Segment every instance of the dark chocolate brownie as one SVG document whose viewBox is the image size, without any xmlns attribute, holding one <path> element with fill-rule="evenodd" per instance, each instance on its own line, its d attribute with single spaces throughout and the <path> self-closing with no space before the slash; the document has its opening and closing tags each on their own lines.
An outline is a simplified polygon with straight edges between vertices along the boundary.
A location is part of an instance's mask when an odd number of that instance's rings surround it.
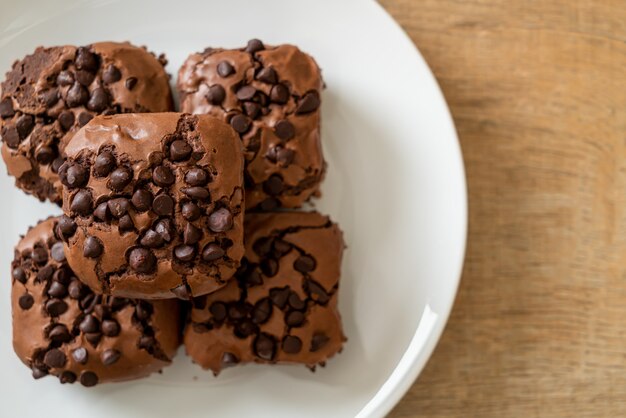
<svg viewBox="0 0 626 418">
<path fill-rule="evenodd" d="M 33 377 L 37 379 L 48 374 L 58 376 L 62 384 L 78 381 L 85 386 L 92 386 L 99 383 L 134 379 L 146 376 L 169 364 L 180 343 L 180 328 L 179 305 L 175 300 L 149 302 L 94 294 L 89 288 L 81 283 L 67 264 L 61 242 L 55 232 L 59 218 L 49 218 L 30 229 L 16 247 L 12 271 L 13 344 L 18 357 L 31 368 Z"/>
<path fill-rule="evenodd" d="M 180 111 L 198 114 L 210 114 L 226 119 L 241 136 L 245 147 L 246 165 L 246 206 L 251 209 L 272 210 L 279 206 L 287 208 L 298 208 L 311 197 L 318 194 L 325 167 L 320 139 L 320 91 L 323 86 L 320 70 L 313 58 L 291 45 L 265 46 L 258 40 L 251 40 L 245 48 L 229 50 L 208 48 L 203 52 L 190 55 L 179 71 L 177 86 L 180 94 Z"/>
<path fill-rule="evenodd" d="M 61 185 L 58 178 L 58 170 L 63 161 L 65 146 L 76 131 L 96 115 L 135 112 L 161 112 L 173 110 L 173 106 L 168 77 L 164 69 L 165 60 L 129 43 L 100 42 L 83 47 L 65 46 L 46 48 L 37 48 L 34 53 L 14 63 L 2 85 L 2 92 L 0 96 L 0 133 L 2 140 L 2 155 L 10 175 L 16 178 L 17 187 L 43 200 L 61 203 Z"/>
<path fill-rule="evenodd" d="M 341 229 L 327 218 L 316 212 L 279 212 L 260 214 L 247 214 L 246 219 L 246 255 L 236 275 L 237 279 L 218 291 L 194 300 L 189 322 L 185 331 L 184 342 L 187 352 L 195 362 L 217 374 L 225 367 L 247 362 L 268 363 L 300 363 L 313 368 L 317 365 L 324 365 L 328 358 L 341 351 L 345 339 L 337 306 L 337 295 L 344 244 Z"/>
<path fill-rule="evenodd" d="M 243 255 L 243 160 L 241 144 L 234 130 L 226 123 L 207 115 L 194 116 L 176 113 L 99 115 L 75 135 L 66 148 L 67 160 L 58 172 L 64 186 L 63 207 L 65 215 L 60 222 L 69 264 L 81 279 L 95 291 L 118 296 L 151 299 L 178 297 L 184 299 L 205 294 L 222 287 L 234 274 Z"/>
</svg>

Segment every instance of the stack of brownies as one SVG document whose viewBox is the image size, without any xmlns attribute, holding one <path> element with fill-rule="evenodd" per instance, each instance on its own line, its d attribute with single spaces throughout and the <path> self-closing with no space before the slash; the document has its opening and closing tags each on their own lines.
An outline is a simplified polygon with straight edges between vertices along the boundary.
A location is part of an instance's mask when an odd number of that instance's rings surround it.
<svg viewBox="0 0 626 418">
<path fill-rule="evenodd" d="M 83 47 L 65 46 L 39 49 L 14 64 L 2 85 L 0 104 L 2 156 L 18 188 L 41 199 L 62 205 L 64 216 L 48 218 L 30 229 L 16 246 L 11 275 L 14 347 L 19 358 L 31 368 L 34 378 L 56 375 L 63 384 L 77 381 L 86 386 L 147 376 L 169 364 L 182 342 L 193 361 L 217 375 L 223 368 L 242 363 L 301 363 L 313 369 L 340 351 L 345 340 L 337 307 L 337 295 L 344 244 L 340 228 L 320 213 L 295 210 L 318 194 L 325 168 L 320 139 L 320 91 L 323 85 L 319 68 L 313 59 L 292 45 L 268 46 L 253 39 L 242 49 L 211 49 L 190 55 L 180 69 L 177 82 L 181 113 L 175 113 L 164 58 L 127 43 L 100 42 Z"/>
</svg>

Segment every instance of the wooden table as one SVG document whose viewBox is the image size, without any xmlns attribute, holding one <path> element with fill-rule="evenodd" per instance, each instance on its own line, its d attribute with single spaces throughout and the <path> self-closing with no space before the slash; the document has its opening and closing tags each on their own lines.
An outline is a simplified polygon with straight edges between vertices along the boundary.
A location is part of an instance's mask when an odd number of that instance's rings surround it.
<svg viewBox="0 0 626 418">
<path fill-rule="evenodd" d="M 581 0 L 381 0 L 382 5 L 398 20 L 424 55 L 440 83 L 455 120 L 463 150 L 468 178 L 470 215 L 469 240 L 464 272 L 457 300 L 444 336 L 420 378 L 390 416 L 396 417 L 626 417 L 626 0 L 603 1 Z"/>
</svg>

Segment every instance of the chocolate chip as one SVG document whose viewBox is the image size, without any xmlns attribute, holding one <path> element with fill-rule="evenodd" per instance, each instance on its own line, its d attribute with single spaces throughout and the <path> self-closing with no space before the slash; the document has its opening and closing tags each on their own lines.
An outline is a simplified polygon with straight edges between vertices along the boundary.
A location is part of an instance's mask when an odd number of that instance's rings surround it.
<svg viewBox="0 0 626 418">
<path fill-rule="evenodd" d="M 268 321 L 271 315 L 272 311 L 272 306 L 271 302 L 269 298 L 264 298 L 259 301 L 255 304 L 251 314 L 252 320 L 255 324 L 262 324 Z"/>
<path fill-rule="evenodd" d="M 116 163 L 115 156 L 109 151 L 102 151 L 97 156 L 93 167 L 94 175 L 100 177 L 104 177 L 108 176 L 115 167 Z"/>
<path fill-rule="evenodd" d="M 129 300 L 125 298 L 119 297 L 109 297 L 108 302 L 109 308 L 110 306 L 111 311 L 115 312 L 120 310 L 127 306 L 129 302 Z"/>
<path fill-rule="evenodd" d="M 148 190 L 142 189 L 137 189 L 133 195 L 131 201 L 133 205 L 137 211 L 142 212 L 147 211 L 152 206 L 153 198 L 152 194 Z"/>
<path fill-rule="evenodd" d="M 114 349 L 107 349 L 101 353 L 101 360 L 103 365 L 108 366 L 113 364 L 118 361 L 121 356 L 121 354 L 118 350 Z"/>
<path fill-rule="evenodd" d="M 185 141 L 181 140 L 174 140 L 170 145 L 169 151 L 170 155 L 170 159 L 174 161 L 182 161 L 186 160 L 191 156 L 192 150 L 191 146 Z"/>
<path fill-rule="evenodd" d="M 274 131 L 279 138 L 285 141 L 292 139 L 295 135 L 295 129 L 292 123 L 284 119 L 277 122 L 274 127 Z"/>
<path fill-rule="evenodd" d="M 235 325 L 234 334 L 239 338 L 246 338 L 254 334 L 258 331 L 258 327 L 249 319 L 244 319 Z"/>
<path fill-rule="evenodd" d="M 323 287 L 317 283 L 311 280 L 308 280 L 305 288 L 308 290 L 309 296 L 311 299 L 320 304 L 324 305 L 328 303 L 330 299 L 329 295 Z"/>
<path fill-rule="evenodd" d="M 70 384 L 74 383 L 76 381 L 77 377 L 75 373 L 67 370 L 62 372 L 59 378 L 61 384 L 69 383 Z"/>
<path fill-rule="evenodd" d="M 287 335 L 283 340 L 282 345 L 283 351 L 289 354 L 296 354 L 300 352 L 302 348 L 302 341 L 296 336 Z"/>
<path fill-rule="evenodd" d="M 54 272 L 54 267 L 51 265 L 47 265 L 38 271 L 36 277 L 36 281 L 41 283 L 49 281 L 52 277 Z"/>
<path fill-rule="evenodd" d="M 139 345 L 138 343 L 139 347 L 140 348 L 144 349 L 150 352 L 154 350 L 156 344 L 156 340 L 151 336 L 145 335 L 141 337 L 140 336 Z"/>
<path fill-rule="evenodd" d="M 136 77 L 128 77 L 125 82 L 125 86 L 129 91 L 133 89 L 136 86 L 137 82 L 138 81 Z"/>
<path fill-rule="evenodd" d="M 127 167 L 122 166 L 117 168 L 111 173 L 109 182 L 108 187 L 112 190 L 116 191 L 120 191 L 124 189 L 132 180 L 133 174 L 131 170 Z"/>
<path fill-rule="evenodd" d="M 226 305 L 222 302 L 215 302 L 210 306 L 209 310 L 215 320 L 219 322 L 223 321 L 226 317 L 227 316 L 227 312 Z"/>
<path fill-rule="evenodd" d="M 87 124 L 94 116 L 91 114 L 87 112 L 81 112 L 78 117 L 78 123 L 79 127 L 81 127 Z"/>
<path fill-rule="evenodd" d="M 102 77 L 103 81 L 108 84 L 116 82 L 120 80 L 121 78 L 121 72 L 113 64 L 109 64 L 105 69 L 103 72 Z"/>
<path fill-rule="evenodd" d="M 20 297 L 18 301 L 20 308 L 24 310 L 28 310 L 33 306 L 34 302 L 34 298 L 29 294 L 25 294 L 21 296 Z"/>
<path fill-rule="evenodd" d="M 8 97 L 0 101 L 0 117 L 4 118 L 8 118 L 14 116 L 14 111 L 12 102 L 11 98 L 8 98 Z"/>
<path fill-rule="evenodd" d="M 211 231 L 216 232 L 224 232 L 232 228 L 233 224 L 233 218 L 231 212 L 226 208 L 220 208 L 209 215 L 208 221 L 208 225 Z"/>
<path fill-rule="evenodd" d="M 57 75 L 56 81 L 57 85 L 62 86 L 67 86 L 73 84 L 75 80 L 73 75 L 70 71 L 64 70 Z"/>
<path fill-rule="evenodd" d="M 275 84 L 278 80 L 278 76 L 275 70 L 271 67 L 266 67 L 262 69 L 261 69 L 256 76 L 256 79 L 265 83 L 271 84 Z"/>
<path fill-rule="evenodd" d="M 180 245 L 175 247 L 174 251 L 174 255 L 177 259 L 181 261 L 186 262 L 192 261 L 195 257 L 196 250 L 193 246 L 189 245 Z"/>
<path fill-rule="evenodd" d="M 110 218 L 110 215 L 108 207 L 108 202 L 103 202 L 98 205 L 93 212 L 94 218 L 103 222 L 108 222 Z"/>
<path fill-rule="evenodd" d="M 185 228 L 183 236 L 183 242 L 188 245 L 192 245 L 197 243 L 201 239 L 203 234 L 201 230 L 190 223 L 188 223 Z"/>
<path fill-rule="evenodd" d="M 282 240 L 283 239 L 275 239 L 272 248 L 277 257 L 281 257 L 291 251 L 291 244 Z"/>
<path fill-rule="evenodd" d="M 89 71 L 95 72 L 98 68 L 98 60 L 95 54 L 94 54 L 86 47 L 79 47 L 77 51 L 75 62 L 77 69 L 83 69 Z"/>
<path fill-rule="evenodd" d="M 170 168 L 161 165 L 154 168 L 152 174 L 152 178 L 154 182 L 158 185 L 162 187 L 166 187 L 171 185 L 175 182 L 176 178 L 174 174 Z"/>
<path fill-rule="evenodd" d="M 166 242 L 170 242 L 173 238 L 173 225 L 169 219 L 162 219 L 155 225 L 154 229 Z"/>
<path fill-rule="evenodd" d="M 324 346 L 330 341 L 329 337 L 322 333 L 317 333 L 313 335 L 311 342 L 310 350 L 311 352 L 315 352 L 322 348 Z"/>
<path fill-rule="evenodd" d="M 256 269 L 249 269 L 246 273 L 244 277 L 245 281 L 248 286 L 259 285 L 263 284 L 263 282 L 259 273 Z"/>
<path fill-rule="evenodd" d="M 15 126 L 6 126 L 2 128 L 2 139 L 9 147 L 14 149 L 18 147 L 21 141 L 20 140 L 19 135 Z"/>
<path fill-rule="evenodd" d="M 258 116 L 261 111 L 261 106 L 256 103 L 252 102 L 244 102 L 243 105 L 244 113 L 252 119 L 254 119 Z"/>
<path fill-rule="evenodd" d="M 175 287 L 169 290 L 179 299 L 184 300 L 190 300 L 190 294 L 185 284 L 181 284 L 181 285 Z"/>
<path fill-rule="evenodd" d="M 261 257 L 264 257 L 269 254 L 272 248 L 272 244 L 273 242 L 272 238 L 268 237 L 261 237 L 254 242 L 252 247 L 255 253 Z"/>
<path fill-rule="evenodd" d="M 262 261 L 260 266 L 263 273 L 266 277 L 273 277 L 277 274 L 278 270 L 278 263 L 276 260 L 272 259 L 266 259 Z"/>
<path fill-rule="evenodd" d="M 55 157 L 55 154 L 51 147 L 45 146 L 40 146 L 37 150 L 35 154 L 35 158 L 40 164 L 45 165 L 50 164 Z"/>
<path fill-rule="evenodd" d="M 207 262 L 211 262 L 223 257 L 225 255 L 225 251 L 218 245 L 214 243 L 208 243 L 204 248 L 202 252 L 202 259 Z"/>
<path fill-rule="evenodd" d="M 270 298 L 273 304 L 277 306 L 281 309 L 285 307 L 288 301 L 290 294 L 290 290 L 287 288 L 282 289 L 278 288 L 274 288 L 270 290 Z"/>
<path fill-rule="evenodd" d="M 68 107 L 77 107 L 81 106 L 85 104 L 89 101 L 89 93 L 87 89 L 76 81 L 68 91 L 66 98 L 66 103 Z"/>
<path fill-rule="evenodd" d="M 91 194 L 89 190 L 81 189 L 74 196 L 71 203 L 70 207 L 71 211 L 81 216 L 88 216 L 92 209 L 92 198 Z"/>
<path fill-rule="evenodd" d="M 96 374 L 90 371 L 82 371 L 80 375 L 80 382 L 83 386 L 87 387 L 91 387 L 95 386 L 98 382 L 98 378 Z"/>
<path fill-rule="evenodd" d="M 185 188 L 182 188 L 179 190 L 191 199 L 203 201 L 209 199 L 210 195 L 208 189 L 201 187 L 189 187 Z"/>
<path fill-rule="evenodd" d="M 81 299 L 79 303 L 80 307 L 85 311 L 90 311 L 93 306 L 96 302 L 96 298 L 94 294 L 93 293 L 89 293 Z"/>
<path fill-rule="evenodd" d="M 165 194 L 161 194 L 156 197 L 153 202 L 152 207 L 153 212 L 160 216 L 165 216 L 172 215 L 174 211 L 174 203 L 173 199 L 169 196 Z"/>
<path fill-rule="evenodd" d="M 102 325 L 101 326 L 103 334 L 108 337 L 113 337 L 117 336 L 120 332 L 120 327 L 117 321 L 111 319 L 107 319 L 102 321 Z"/>
<path fill-rule="evenodd" d="M 52 107 L 58 102 L 59 98 L 59 93 L 57 88 L 50 88 L 52 89 L 45 90 L 41 92 L 39 96 L 40 100 L 42 100 L 48 108 Z"/>
<path fill-rule="evenodd" d="M 79 326 L 80 331 L 84 333 L 94 333 L 99 332 L 100 328 L 100 322 L 95 316 L 91 315 L 86 315 L 81 322 Z"/>
<path fill-rule="evenodd" d="M 67 359 L 64 353 L 58 349 L 54 348 L 46 352 L 43 360 L 44 364 L 51 368 L 61 368 L 65 366 Z"/>
<path fill-rule="evenodd" d="M 59 230 L 64 237 L 71 237 L 76 232 L 77 226 L 75 222 L 69 217 L 63 215 L 59 218 L 58 225 Z"/>
<path fill-rule="evenodd" d="M 152 252 L 147 249 L 143 248 L 135 248 L 130 252 L 129 259 L 129 264 L 131 269 L 139 273 L 148 274 L 153 273 L 156 268 L 157 262 L 156 258 Z"/>
<path fill-rule="evenodd" d="M 54 173 L 58 173 L 59 169 L 64 162 L 64 160 L 62 157 L 58 157 L 54 159 L 51 165 L 51 168 Z"/>
<path fill-rule="evenodd" d="M 228 308 L 228 315 L 231 319 L 238 320 L 246 317 L 247 315 L 247 310 L 244 304 L 240 303 L 231 303 Z"/>
<path fill-rule="evenodd" d="M 77 70 L 76 73 L 75 77 L 78 82 L 84 86 L 88 87 L 93 81 L 95 77 L 95 74 L 91 72 L 83 70 Z"/>
<path fill-rule="evenodd" d="M 149 248 L 157 248 L 161 247 L 164 243 L 163 237 L 152 229 L 146 231 L 146 232 L 140 241 L 140 244 Z"/>
<path fill-rule="evenodd" d="M 101 112 L 107 108 L 110 100 L 108 94 L 104 88 L 99 87 L 93 90 L 90 98 L 87 104 L 87 109 L 97 112 Z"/>
<path fill-rule="evenodd" d="M 134 224 L 132 219 L 130 215 L 126 214 L 119 218 L 118 223 L 118 227 L 120 231 L 130 231 L 134 229 Z"/>
<path fill-rule="evenodd" d="M 64 110 L 59 114 L 58 119 L 59 122 L 62 128 L 66 131 L 70 130 L 75 122 L 75 118 L 74 113 L 68 110 Z"/>
<path fill-rule="evenodd" d="M 201 209 L 196 204 L 191 202 L 186 202 L 188 203 L 184 203 L 181 210 L 183 218 L 189 221 L 193 221 L 199 219 L 201 215 Z"/>
<path fill-rule="evenodd" d="M 283 188 L 283 181 L 279 174 L 272 174 L 263 184 L 263 190 L 268 194 L 274 196 L 278 195 L 282 192 Z"/>
<path fill-rule="evenodd" d="M 294 309 L 298 310 L 302 310 L 306 308 L 306 302 L 305 302 L 301 299 L 297 293 L 293 292 L 291 292 L 289 296 L 288 301 L 289 305 Z"/>
<path fill-rule="evenodd" d="M 277 163 L 283 167 L 288 167 L 293 161 L 295 155 L 294 151 L 288 148 L 284 147 L 280 145 L 276 145 L 268 150 L 266 154 L 266 158 L 272 162 Z"/>
<path fill-rule="evenodd" d="M 64 261 L 65 261 L 65 251 L 63 251 L 63 243 L 61 242 L 56 242 L 50 249 L 50 254 L 54 260 L 59 262 L 60 263 Z"/>
<path fill-rule="evenodd" d="M 24 139 L 30 134 L 34 127 L 34 118 L 30 115 L 22 115 L 17 119 L 16 124 L 16 128 L 20 139 Z"/>
<path fill-rule="evenodd" d="M 53 342 L 58 343 L 62 343 L 69 342 L 73 338 L 66 326 L 62 324 L 58 324 L 53 326 L 50 330 L 48 334 L 48 338 Z"/>
<path fill-rule="evenodd" d="M 69 285 L 70 281 L 71 281 L 72 277 L 71 278 L 72 272 L 67 268 L 60 268 L 53 272 L 52 278 L 53 280 L 66 286 Z"/>
<path fill-rule="evenodd" d="M 221 61 L 217 66 L 217 72 L 219 76 L 223 78 L 227 77 L 235 72 L 234 68 L 229 62 L 225 61 Z"/>
<path fill-rule="evenodd" d="M 285 318 L 285 322 L 288 326 L 292 327 L 296 327 L 301 325 L 304 323 L 305 317 L 303 313 L 299 311 L 291 311 L 286 314 Z"/>
<path fill-rule="evenodd" d="M 32 375 L 34 379 L 39 379 L 48 375 L 48 371 L 44 369 L 33 366 L 32 371 Z"/>
<path fill-rule="evenodd" d="M 295 113 L 298 114 L 303 114 L 311 112 L 319 108 L 320 104 L 320 100 L 319 93 L 312 91 L 314 92 L 309 92 L 304 95 L 300 100 L 297 105 Z"/>
<path fill-rule="evenodd" d="M 83 255 L 88 258 L 97 258 L 102 254 L 103 250 L 103 246 L 99 239 L 95 237 L 90 236 L 85 239 L 84 244 L 83 251 Z"/>
<path fill-rule="evenodd" d="M 86 364 L 88 360 L 88 352 L 85 348 L 81 347 L 77 348 L 72 351 L 72 356 L 75 361 L 80 364 Z"/>
<path fill-rule="evenodd" d="M 17 267 L 12 270 L 12 275 L 13 279 L 21 283 L 26 283 L 27 279 L 27 275 L 22 267 Z"/>
<path fill-rule="evenodd" d="M 50 299 L 46 302 L 45 307 L 46 312 L 52 317 L 56 317 L 61 315 L 67 311 L 68 307 L 66 303 L 62 300 L 54 298 L 56 299 Z"/>
<path fill-rule="evenodd" d="M 294 269 L 299 272 L 303 273 L 307 273 L 312 271 L 316 268 L 316 264 L 315 260 L 310 256 L 306 255 L 302 255 L 296 259 L 293 265 Z"/>
<path fill-rule="evenodd" d="M 236 95 L 237 99 L 242 101 L 247 100 L 251 100 L 254 96 L 256 92 L 255 88 L 249 85 L 244 85 L 237 90 Z"/>
<path fill-rule="evenodd" d="M 223 352 L 221 360 L 221 364 L 222 368 L 232 367 L 233 366 L 239 363 L 239 359 L 233 354 L 228 352 Z"/>
<path fill-rule="evenodd" d="M 139 302 L 135 307 L 135 311 L 136 315 L 139 320 L 145 320 L 149 319 L 152 314 L 153 310 L 152 305 L 149 303 L 145 301 L 139 301 Z"/>
<path fill-rule="evenodd" d="M 258 39 L 252 39 L 250 40 L 249 40 L 245 49 L 246 52 L 250 53 L 254 53 L 262 50 L 265 49 L 265 48 L 262 42 Z"/>
<path fill-rule="evenodd" d="M 191 186 L 202 186 L 206 185 L 209 181 L 209 177 L 208 173 L 204 170 L 200 168 L 191 168 L 186 172 L 185 177 L 185 182 Z"/>
<path fill-rule="evenodd" d="M 285 85 L 281 84 L 275 84 L 270 91 L 270 97 L 271 101 L 276 103 L 283 104 L 287 102 L 289 98 L 289 90 Z"/>
<path fill-rule="evenodd" d="M 80 187 L 86 184 L 88 179 L 89 175 L 88 171 L 80 165 L 76 164 L 70 164 L 67 169 L 64 176 L 62 178 L 64 186 L 65 185 L 69 188 L 75 188 Z"/>
<path fill-rule="evenodd" d="M 85 339 L 94 347 L 96 347 L 100 341 L 102 337 L 102 335 L 99 331 L 95 333 L 86 333 L 85 335 Z"/>
<path fill-rule="evenodd" d="M 43 265 L 47 263 L 48 259 L 48 256 L 47 251 L 44 247 L 38 246 L 33 249 L 31 256 L 33 262 L 39 265 Z"/>
<path fill-rule="evenodd" d="M 116 198 L 108 201 L 108 207 L 110 212 L 114 217 L 119 219 L 127 213 L 131 206 L 129 200 L 125 198 Z"/>
<path fill-rule="evenodd" d="M 241 134 L 243 134 L 249 130 L 251 123 L 251 119 L 246 116 L 242 114 L 236 114 L 230 119 L 230 123 L 234 130 Z"/>
<path fill-rule="evenodd" d="M 226 94 L 225 90 L 222 86 L 218 84 L 213 84 L 215 85 L 210 86 L 207 93 L 205 97 L 210 104 L 216 105 L 220 105 L 224 101 Z"/>
<path fill-rule="evenodd" d="M 265 360 L 270 361 L 274 359 L 275 349 L 276 343 L 273 337 L 265 333 L 261 333 L 254 341 L 254 346 L 255 354 L 259 357 Z"/>
<path fill-rule="evenodd" d="M 67 294 L 67 287 L 63 284 L 59 282 L 55 281 L 53 281 L 48 289 L 47 293 L 50 297 L 57 298 L 64 298 Z"/>
</svg>

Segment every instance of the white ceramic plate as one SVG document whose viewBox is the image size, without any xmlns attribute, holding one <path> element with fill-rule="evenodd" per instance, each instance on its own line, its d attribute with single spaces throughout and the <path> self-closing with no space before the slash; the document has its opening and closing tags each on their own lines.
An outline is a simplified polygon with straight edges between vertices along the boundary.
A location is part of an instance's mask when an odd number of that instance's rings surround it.
<svg viewBox="0 0 626 418">
<path fill-rule="evenodd" d="M 293 417 L 372 417 L 386 414 L 409 387 L 423 367 L 438 340 L 452 306 L 462 266 L 466 229 L 466 197 L 463 165 L 453 123 L 441 93 L 429 69 L 408 38 L 377 3 L 362 0 L 344 1 L 182 1 L 160 6 L 156 0 L 129 1 L 109 0 L 95 1 L 47 0 L 34 7 L 26 2 L 2 1 L 0 21 L 0 71 L 7 71 L 14 59 L 22 57 L 39 45 L 80 44 L 103 40 L 129 40 L 167 54 L 172 75 L 188 54 L 208 46 L 238 47 L 254 36 L 270 44 L 294 43 L 317 58 L 328 86 L 323 96 L 323 142 L 329 171 L 317 209 L 332 216 L 343 227 L 348 245 L 339 296 L 348 342 L 343 353 L 313 374 L 304 367 L 249 366 L 226 370 L 218 379 L 192 364 L 181 349 L 173 365 L 149 379 L 129 383 L 103 385 L 87 390 L 79 385 L 61 385 L 53 377 L 35 381 L 11 350 L 10 262 L 18 236 L 39 219 L 59 210 L 13 189 L 13 182 L 1 168 L 0 246 L 0 344 L 0 416 L 28 418 L 45 412 L 47 416 L 88 417 L 237 417 L 250 416 Z"/>
</svg>

